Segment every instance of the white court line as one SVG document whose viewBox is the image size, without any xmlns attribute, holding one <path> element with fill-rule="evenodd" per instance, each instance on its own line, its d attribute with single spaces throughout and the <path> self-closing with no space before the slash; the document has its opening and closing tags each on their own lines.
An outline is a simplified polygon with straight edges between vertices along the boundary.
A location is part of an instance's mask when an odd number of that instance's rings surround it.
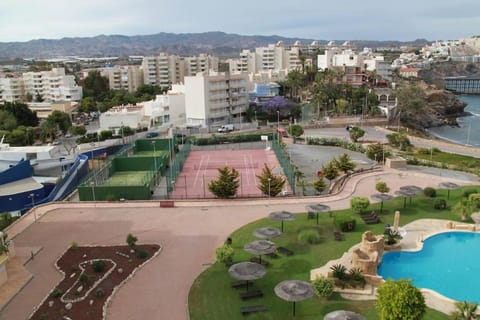
<svg viewBox="0 0 480 320">
<path fill-rule="evenodd" d="M 209 163 L 210 163 L 210 154 L 207 154 L 206 159 L 207 157 L 205 166 L 204 168 L 203 171 L 202 186 L 202 190 L 203 189 L 207 186 L 204 185 L 205 181 L 205 179 L 204 178 L 207 172 Z"/>
<path fill-rule="evenodd" d="M 257 185 L 256 180 L 257 180 L 255 172 L 255 167 L 254 169 L 253 167 L 252 172 L 253 185 Z M 250 161 L 253 166 L 253 164 L 254 160 L 252 154 L 248 155 L 250 156 Z"/>
<path fill-rule="evenodd" d="M 202 155 L 201 158 L 198 169 L 195 174 L 195 178 L 193 184 L 193 185 L 195 188 L 197 183 L 198 177 L 198 176 L 201 170 L 202 164 L 204 160 L 205 155 Z M 195 164 L 194 165 L 195 167 Z"/>
<path fill-rule="evenodd" d="M 249 170 L 248 165 L 248 156 L 244 154 L 243 156 L 244 164 L 245 168 L 244 166 L 245 175 L 247 178 L 245 182 L 245 185 L 249 185 L 250 183 Z M 243 180 L 242 183 L 243 185 Z"/>
</svg>

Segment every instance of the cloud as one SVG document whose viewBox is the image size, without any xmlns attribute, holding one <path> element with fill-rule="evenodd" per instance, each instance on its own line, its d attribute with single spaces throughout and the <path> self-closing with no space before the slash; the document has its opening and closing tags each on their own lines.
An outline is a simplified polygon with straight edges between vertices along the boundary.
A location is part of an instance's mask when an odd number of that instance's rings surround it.
<svg viewBox="0 0 480 320">
<path fill-rule="evenodd" d="M 242 34 L 278 35 L 302 38 L 334 39 L 411 40 L 416 38 L 441 39 L 456 37 L 465 37 L 476 33 L 480 24 L 480 0 L 442 0 L 430 1 L 406 0 L 394 3 L 382 0 L 346 1 L 327 2 L 314 0 L 278 1 L 271 0 L 234 2 L 215 0 L 194 1 L 190 0 L 161 1 L 145 0 L 84 0 L 80 1 L 60 0 L 41 1 L 37 0 L 1 0 L 0 11 L 0 41 L 24 41 L 36 38 L 56 38 L 105 34 L 118 34 L 131 35 L 164 32 L 184 33 L 191 32 L 221 31 Z"/>
</svg>

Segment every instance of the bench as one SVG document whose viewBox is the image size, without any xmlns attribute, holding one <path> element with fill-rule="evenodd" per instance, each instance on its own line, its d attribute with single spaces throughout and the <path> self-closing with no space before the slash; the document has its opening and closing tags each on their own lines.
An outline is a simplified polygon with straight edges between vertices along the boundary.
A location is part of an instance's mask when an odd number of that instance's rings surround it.
<svg viewBox="0 0 480 320">
<path fill-rule="evenodd" d="M 251 305 L 253 306 L 249 306 L 241 307 L 240 312 L 241 310 L 242 315 L 246 315 L 250 313 L 253 313 L 262 311 L 266 311 L 267 309 L 265 305 Z"/>
<path fill-rule="evenodd" d="M 241 299 L 244 300 L 260 297 L 263 297 L 263 292 L 260 290 L 252 290 L 254 291 L 249 291 L 241 293 L 240 296 Z"/>
<path fill-rule="evenodd" d="M 171 208 L 174 207 L 174 201 L 170 200 L 164 200 L 160 201 L 160 207 L 167 207 Z"/>
<path fill-rule="evenodd" d="M 287 248 L 283 247 L 278 247 L 277 250 L 278 252 L 287 256 L 290 256 L 294 254 L 294 252 Z"/>
<path fill-rule="evenodd" d="M 249 286 L 250 285 L 253 283 L 251 281 L 239 280 L 237 281 L 235 281 L 231 283 L 231 287 L 234 288 L 243 288 L 247 286 L 247 281 Z"/>
</svg>

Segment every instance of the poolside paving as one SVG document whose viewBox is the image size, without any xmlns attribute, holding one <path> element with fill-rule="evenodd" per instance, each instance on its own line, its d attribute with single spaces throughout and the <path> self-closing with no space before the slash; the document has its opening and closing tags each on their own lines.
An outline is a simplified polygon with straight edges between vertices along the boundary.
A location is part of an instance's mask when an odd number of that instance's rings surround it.
<svg viewBox="0 0 480 320">
<path fill-rule="evenodd" d="M 428 174 L 414 169 L 404 170 L 384 169 L 386 170 L 352 177 L 340 193 L 327 197 L 319 197 L 218 201 L 213 200 L 197 201 L 175 201 L 175 208 L 159 208 L 159 201 L 114 203 L 58 203 L 37 207 L 35 214 L 29 212 L 7 230 L 9 237 L 14 239 L 18 258 L 26 262 L 25 267 L 33 277 L 11 300 L 0 312 L 0 319 L 25 319 L 61 278 L 52 264 L 74 240 L 80 245 L 86 244 L 101 245 L 124 244 L 127 233 L 135 234 L 141 243 L 159 243 L 163 251 L 123 286 L 113 298 L 108 308 L 107 319 L 125 320 L 130 319 L 188 319 L 188 294 L 194 279 L 215 260 L 214 251 L 233 231 L 250 222 L 267 216 L 272 211 L 285 210 L 295 212 L 304 212 L 305 204 L 326 203 L 334 210 L 348 207 L 351 196 L 368 196 L 375 192 L 375 183 L 380 178 L 391 187 L 392 192 L 404 185 L 431 186 L 436 188 L 441 181 L 452 181 L 461 185 L 478 184 L 478 180 Z M 431 222 L 414 226 L 411 232 L 412 242 L 423 232 L 427 232 Z M 30 252 L 29 248 L 37 248 L 37 254 L 33 260 L 28 259 Z"/>
</svg>

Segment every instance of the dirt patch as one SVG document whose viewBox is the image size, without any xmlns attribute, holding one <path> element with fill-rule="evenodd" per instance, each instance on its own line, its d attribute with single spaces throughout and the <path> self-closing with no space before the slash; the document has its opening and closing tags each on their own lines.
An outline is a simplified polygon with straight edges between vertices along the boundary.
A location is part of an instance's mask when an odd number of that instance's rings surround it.
<svg viewBox="0 0 480 320">
<path fill-rule="evenodd" d="M 34 320 L 66 319 L 79 320 L 100 320 L 104 318 L 104 311 L 111 297 L 115 292 L 116 288 L 131 277 L 136 270 L 147 262 L 159 252 L 161 246 L 144 244 L 136 246 L 136 252 L 132 252 L 130 246 L 88 246 L 70 247 L 56 262 L 57 269 L 64 274 L 64 278 L 49 294 L 36 309 L 29 319 Z"/>
</svg>

